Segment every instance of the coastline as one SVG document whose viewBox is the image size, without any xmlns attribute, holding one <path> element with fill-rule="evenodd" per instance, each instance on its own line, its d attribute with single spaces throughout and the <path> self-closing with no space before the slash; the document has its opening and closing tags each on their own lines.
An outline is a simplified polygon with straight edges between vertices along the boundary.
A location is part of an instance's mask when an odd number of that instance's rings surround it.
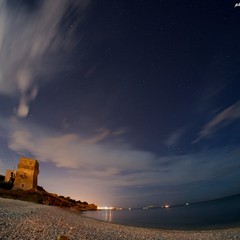
<svg viewBox="0 0 240 240">
<path fill-rule="evenodd" d="M 225 239 L 240 239 L 240 226 L 234 226 L 226 228 L 210 230 L 176 230 L 154 229 L 134 227 L 109 223 L 85 217 L 75 211 L 70 211 L 65 209 L 16 200 L 0 198 L 0 239 L 4 240 L 13 239 L 23 239 L 27 240 L 38 239 L 57 239 L 57 237 L 62 235 L 67 237 L 72 240 L 83 239 L 106 239 L 143 239 L 176 240 L 180 239 L 187 240 L 202 239 L 200 240 Z"/>
<path fill-rule="evenodd" d="M 166 230 L 175 231 L 173 230 L 180 231 L 199 231 L 216 230 L 220 230 L 236 228 L 240 228 L 240 222 L 235 222 L 224 224 L 216 224 L 200 226 L 192 225 L 186 226 L 184 225 L 171 227 L 162 225 L 158 227 L 154 226 L 155 225 L 150 226 L 146 226 L 138 224 L 132 223 L 134 224 L 122 223 L 112 222 L 96 218 L 86 215 L 84 215 L 84 211 L 82 214 L 81 212 L 81 217 L 107 223 L 111 224 L 120 225 L 128 227 L 140 228 L 147 229 L 162 230 Z M 79 213 L 80 212 L 76 213 L 79 214 Z"/>
</svg>

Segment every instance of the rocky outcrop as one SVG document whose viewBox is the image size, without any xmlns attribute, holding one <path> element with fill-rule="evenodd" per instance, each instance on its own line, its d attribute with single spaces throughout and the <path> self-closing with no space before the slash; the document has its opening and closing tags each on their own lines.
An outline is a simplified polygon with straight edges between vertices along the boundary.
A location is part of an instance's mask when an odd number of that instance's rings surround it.
<svg viewBox="0 0 240 240">
<path fill-rule="evenodd" d="M 86 202 L 77 201 L 69 197 L 59 196 L 56 194 L 49 193 L 42 188 L 40 187 L 38 191 L 34 190 L 27 190 L 27 191 L 19 189 L 20 190 L 8 190 L 0 189 L 0 197 L 15 199 L 32 202 L 51 206 L 56 206 L 60 207 L 67 208 L 79 211 L 90 210 L 97 210 L 97 206 L 94 204 L 89 204 Z"/>
</svg>

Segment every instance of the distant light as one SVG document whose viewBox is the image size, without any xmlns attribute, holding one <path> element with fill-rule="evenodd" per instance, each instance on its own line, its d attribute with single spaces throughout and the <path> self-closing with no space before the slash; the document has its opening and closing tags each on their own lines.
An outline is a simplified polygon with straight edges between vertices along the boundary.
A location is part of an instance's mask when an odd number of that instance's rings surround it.
<svg viewBox="0 0 240 240">
<path fill-rule="evenodd" d="M 190 204 L 188 203 L 184 204 L 187 206 Z"/>
<path fill-rule="evenodd" d="M 100 210 L 112 210 L 116 208 L 114 207 L 106 207 L 108 206 L 100 207 L 98 205 L 97 209 Z"/>
<path fill-rule="evenodd" d="M 171 206 L 167 204 L 166 204 L 161 207 L 163 208 L 169 208 Z"/>
</svg>

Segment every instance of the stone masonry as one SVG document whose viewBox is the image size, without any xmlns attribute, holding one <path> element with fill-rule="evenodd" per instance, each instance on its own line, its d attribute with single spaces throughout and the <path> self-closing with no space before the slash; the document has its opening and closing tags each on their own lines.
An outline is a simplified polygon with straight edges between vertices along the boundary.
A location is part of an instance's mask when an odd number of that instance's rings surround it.
<svg viewBox="0 0 240 240">
<path fill-rule="evenodd" d="M 6 173 L 5 181 L 9 180 L 9 179 L 8 175 L 12 173 L 10 172 L 13 172 L 12 176 L 15 175 L 14 184 L 14 185 L 13 189 L 17 189 L 30 190 L 30 189 L 37 190 L 37 183 L 39 171 L 39 164 L 37 160 L 29 158 L 23 157 L 21 157 L 18 166 L 18 170 L 16 171 L 11 170 L 7 170 Z"/>
</svg>

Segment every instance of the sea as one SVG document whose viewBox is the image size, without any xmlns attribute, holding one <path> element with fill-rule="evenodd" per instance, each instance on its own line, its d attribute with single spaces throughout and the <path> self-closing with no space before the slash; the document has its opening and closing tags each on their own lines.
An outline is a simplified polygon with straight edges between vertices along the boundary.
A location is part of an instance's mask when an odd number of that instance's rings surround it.
<svg viewBox="0 0 240 240">
<path fill-rule="evenodd" d="M 190 229 L 210 229 L 235 226 L 240 226 L 240 194 L 233 196 L 210 201 L 195 203 L 189 203 L 176 206 L 170 206 L 167 208 L 158 207 L 160 208 L 137 209 L 111 210 L 87 211 L 81 214 L 86 217 L 117 224 L 140 227 L 166 229 L 181 229 L 185 230 Z"/>
</svg>

